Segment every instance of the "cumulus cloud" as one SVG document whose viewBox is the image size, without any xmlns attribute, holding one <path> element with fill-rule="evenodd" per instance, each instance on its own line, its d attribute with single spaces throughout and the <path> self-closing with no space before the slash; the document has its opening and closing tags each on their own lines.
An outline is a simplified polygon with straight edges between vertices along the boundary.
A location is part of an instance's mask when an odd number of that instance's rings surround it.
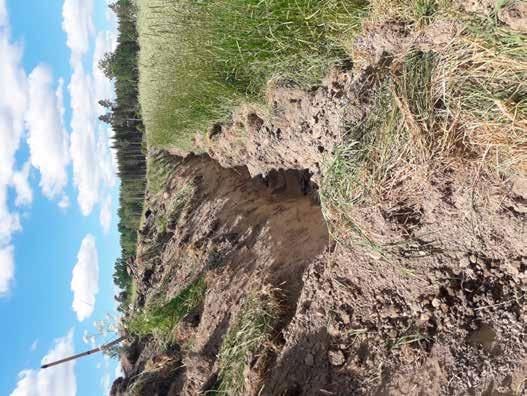
<svg viewBox="0 0 527 396">
<path fill-rule="evenodd" d="M 63 6 L 62 14 L 63 16 L 63 22 L 62 26 L 67 35 L 67 45 L 71 50 L 74 57 L 78 59 L 81 56 L 88 52 L 90 45 L 90 38 L 94 32 L 94 28 L 92 16 L 93 12 L 93 0 L 65 0 Z"/>
<path fill-rule="evenodd" d="M 33 352 L 37 349 L 39 341 L 38 339 L 35 339 L 32 344 L 30 348 L 31 351 Z"/>
<path fill-rule="evenodd" d="M 120 377 L 124 376 L 124 372 L 120 363 L 120 361 L 115 368 L 114 375 L 114 379 L 116 379 Z"/>
<path fill-rule="evenodd" d="M 76 379 L 74 369 L 75 365 L 75 361 L 70 362 L 43 370 L 24 370 L 19 373 L 18 380 L 16 387 L 9 396 L 75 396 L 77 391 Z M 62 338 L 56 339 L 53 347 L 43 359 L 41 363 L 48 363 L 74 354 L 73 337 L 73 330 L 70 330 L 67 336 Z"/>
<path fill-rule="evenodd" d="M 19 195 L 19 204 L 28 200 L 27 190 L 23 191 L 23 174 L 15 175 L 15 156 L 19 147 L 24 128 L 24 115 L 27 105 L 27 78 L 21 65 L 22 47 L 10 41 L 10 34 L 9 19 L 5 0 L 0 0 L 0 128 L 0 254 L 0 295 L 7 295 L 14 276 L 14 251 L 11 243 L 12 235 L 21 228 L 18 214 L 12 213 L 8 205 L 8 199 L 9 187 L 14 184 L 18 184 L 20 194 L 26 194 L 25 196 Z"/>
<path fill-rule="evenodd" d="M 101 379 L 101 385 L 103 392 L 103 394 L 109 394 L 111 389 L 111 383 L 110 374 L 107 372 L 106 372 Z"/>
<path fill-rule="evenodd" d="M 71 61 L 73 72 L 68 88 L 70 93 L 72 110 L 70 155 L 72 160 L 73 166 L 74 183 L 78 191 L 77 200 L 83 214 L 88 216 L 97 204 L 105 204 L 103 198 L 107 196 L 107 191 L 115 185 L 115 164 L 110 146 L 110 135 L 106 127 L 98 123 L 98 117 L 106 110 L 97 104 L 100 99 L 111 99 L 113 95 L 113 87 L 111 83 L 98 68 L 99 61 L 107 51 L 114 49 L 116 40 L 115 33 L 108 31 L 96 33 L 95 45 L 91 73 L 86 71 L 81 56 L 86 52 L 83 45 L 73 44 L 81 41 L 89 47 L 89 40 L 92 30 L 85 28 L 89 25 L 86 21 L 91 20 L 91 4 L 84 8 L 79 6 L 78 2 L 66 0 L 64 7 L 64 18 L 63 25 L 68 37 L 68 44 L 72 51 Z M 82 19 L 85 23 L 82 29 L 82 24 L 76 28 L 72 23 L 73 19 Z M 107 215 L 106 208 L 101 207 L 101 214 Z M 82 35 L 76 30 L 83 30 Z M 72 9 L 80 10 L 73 13 Z M 75 18 L 70 15 L 77 15 Z"/>
<path fill-rule="evenodd" d="M 82 242 L 80 249 L 77 256 L 77 261 L 72 274 L 71 289 L 73 293 L 73 300 L 72 307 L 77 316 L 77 320 L 82 321 L 91 316 L 94 310 L 97 295 L 99 291 L 99 273 L 98 256 L 95 239 L 92 235 L 87 235 Z"/>
<path fill-rule="evenodd" d="M 0 249 L 0 296 L 4 296 L 9 292 L 11 283 L 14 277 L 14 250 L 12 246 L 8 246 Z"/>
<path fill-rule="evenodd" d="M 6 25 L 7 25 L 8 17 L 6 4 L 5 0 L 0 0 L 0 28 L 1 28 Z"/>
<path fill-rule="evenodd" d="M 68 196 L 67 195 L 63 195 L 61 199 L 58 204 L 58 205 L 61 209 L 65 209 L 69 208 L 70 204 L 70 200 Z"/>
<path fill-rule="evenodd" d="M 98 67 L 99 62 L 107 52 L 114 50 L 116 45 L 116 37 L 114 33 L 110 31 L 102 31 L 97 33 L 95 44 L 92 66 L 94 82 L 94 92 L 96 100 L 105 99 L 111 99 L 114 97 L 113 88 L 111 81 L 107 79 L 103 72 Z M 103 114 L 107 111 L 102 107 L 98 105 L 97 108 L 98 116 Z"/>
<path fill-rule="evenodd" d="M 16 193 L 15 206 L 24 206 L 28 205 L 32 203 L 33 195 L 31 187 L 29 183 L 29 179 L 30 169 L 31 166 L 30 162 L 26 162 L 26 163 L 21 170 L 14 173 L 12 179 L 12 184 L 15 189 Z"/>
<path fill-rule="evenodd" d="M 58 88 L 54 92 L 52 72 L 47 66 L 39 65 L 32 72 L 29 77 L 29 105 L 26 115 L 26 121 L 28 132 L 28 141 L 32 165 L 39 170 L 41 175 L 40 186 L 45 196 L 53 198 L 59 195 L 67 184 L 68 177 L 66 168 L 69 162 L 68 137 L 63 125 L 64 106 L 63 101 L 63 81 L 59 80 Z"/>
<path fill-rule="evenodd" d="M 108 233 L 111 225 L 112 215 L 112 198 L 109 194 L 105 199 L 101 205 L 100 214 L 100 222 L 103 229 L 104 233 Z"/>
<path fill-rule="evenodd" d="M 94 102 L 93 87 L 93 83 L 90 75 L 85 72 L 81 63 L 75 67 L 69 87 L 71 98 L 72 115 L 71 126 L 72 130 L 70 151 L 73 165 L 74 182 L 78 190 L 78 195 L 77 200 L 83 214 L 89 216 L 94 206 L 99 200 L 101 178 L 98 153 L 96 130 L 96 114 Z"/>
</svg>

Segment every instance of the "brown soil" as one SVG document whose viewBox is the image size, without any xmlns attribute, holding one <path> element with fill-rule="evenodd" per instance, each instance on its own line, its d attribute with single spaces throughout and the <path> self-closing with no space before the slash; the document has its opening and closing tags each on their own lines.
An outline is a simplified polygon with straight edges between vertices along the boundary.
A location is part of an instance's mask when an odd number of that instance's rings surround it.
<svg viewBox="0 0 527 396">
<path fill-rule="evenodd" d="M 324 177 L 324 166 L 341 140 L 345 127 L 361 119 L 370 110 L 373 87 L 371 76 L 392 55 L 413 47 L 438 50 L 457 33 L 455 23 L 434 26 L 429 33 L 409 34 L 404 26 L 394 24 L 368 28 L 356 47 L 368 64 L 359 70 L 334 69 L 320 88 L 307 92 L 291 86 L 276 85 L 269 88 L 270 114 L 252 105 L 239 110 L 228 124 L 214 126 L 201 144 L 209 155 L 180 157 L 164 153 L 150 154 L 169 158 L 174 168 L 162 192 L 147 197 L 146 216 L 133 273 L 139 286 L 138 309 L 156 300 L 174 297 L 201 274 L 206 274 L 207 291 L 203 305 L 173 330 L 179 346 L 166 352 L 154 338 L 132 341 L 122 359 L 126 377 L 115 382 L 112 394 L 177 395 L 200 395 L 215 388 L 218 372 L 217 357 L 223 338 L 249 291 L 270 286 L 281 290 L 283 311 L 273 334 L 273 345 L 251 363 L 247 375 L 247 395 L 518 395 L 527 393 L 526 295 L 527 291 L 527 182 L 524 174 L 506 180 L 487 176 L 479 166 L 441 166 L 426 180 L 409 179 L 394 188 L 385 200 L 351 209 L 362 230 L 374 239 L 348 245 L 331 241 L 318 200 L 317 186 Z M 191 183 L 195 188 L 189 204 L 177 215 L 171 210 L 180 190 Z M 138 394 L 130 392 L 139 377 L 146 384 Z M 507 24 L 508 16 L 504 10 L 499 17 Z M 156 226 L 158 218 L 165 220 L 165 227 Z"/>
<path fill-rule="evenodd" d="M 285 291 L 284 316 L 276 337 L 276 355 L 262 372 L 258 370 L 255 392 L 266 395 L 436 394 L 522 394 L 527 373 L 527 345 L 525 341 L 527 276 L 526 216 L 527 191 L 523 177 L 506 183 L 475 182 L 474 175 L 451 172 L 439 175 L 424 187 L 420 205 L 401 202 L 357 209 L 363 228 L 380 238 L 376 242 L 391 248 L 378 252 L 367 246 L 331 246 L 321 211 L 313 200 L 312 184 L 304 171 L 273 172 L 266 178 L 251 178 L 246 168 L 223 168 L 207 157 L 173 158 L 176 168 L 163 194 L 149 198 L 150 216 L 167 216 L 163 212 L 178 191 L 191 180 L 197 187 L 190 205 L 167 235 L 159 235 L 154 227 L 142 230 L 141 254 L 157 240 L 167 238 L 158 259 L 137 267 L 143 305 L 160 294 L 167 298 L 173 297 L 201 273 L 207 271 L 207 294 L 203 307 L 174 331 L 184 350 L 173 353 L 175 367 L 184 366 L 166 377 L 156 371 L 154 394 L 147 386 L 142 394 L 197 395 L 214 386 L 217 373 L 217 354 L 226 331 L 239 310 L 242 299 L 251 290 L 270 284 Z M 129 378 L 163 354 L 154 341 L 145 341 L 133 365 Z"/>
</svg>

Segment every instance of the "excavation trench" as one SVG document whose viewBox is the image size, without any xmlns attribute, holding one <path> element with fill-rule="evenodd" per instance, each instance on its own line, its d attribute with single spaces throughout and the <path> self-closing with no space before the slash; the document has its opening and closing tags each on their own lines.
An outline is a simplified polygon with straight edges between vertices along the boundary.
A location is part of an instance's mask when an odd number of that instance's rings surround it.
<svg viewBox="0 0 527 396">
<path fill-rule="evenodd" d="M 329 246 L 329 235 L 318 201 L 318 193 L 308 171 L 292 170 L 273 170 L 266 176 L 251 177 L 246 167 L 224 168 L 208 156 L 204 155 L 182 158 L 170 156 L 174 169 L 164 191 L 147 199 L 145 227 L 141 231 L 137 267 L 140 300 L 144 303 L 162 296 L 166 299 L 176 295 L 199 274 L 206 273 L 209 280 L 206 298 L 198 317 L 181 327 L 180 339 L 193 339 L 193 353 L 185 357 L 185 377 L 194 380 L 181 382 L 183 394 L 197 394 L 210 381 L 214 371 L 214 363 L 223 337 L 239 311 L 244 298 L 249 293 L 267 285 L 277 289 L 282 299 L 283 310 L 281 314 L 280 327 L 286 326 L 293 316 L 303 285 L 302 277 L 307 267 L 322 256 Z M 173 209 L 175 200 L 181 199 L 179 192 L 193 185 L 193 192 L 184 211 L 174 219 Z M 160 241 L 164 242 L 157 255 L 148 255 L 149 250 L 158 245 Z M 163 217 L 167 225 L 161 233 L 156 225 Z"/>
</svg>

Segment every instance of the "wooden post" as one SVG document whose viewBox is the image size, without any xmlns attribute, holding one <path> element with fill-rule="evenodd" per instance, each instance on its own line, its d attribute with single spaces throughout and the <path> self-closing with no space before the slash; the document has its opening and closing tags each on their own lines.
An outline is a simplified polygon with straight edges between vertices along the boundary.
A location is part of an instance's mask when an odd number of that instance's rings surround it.
<svg viewBox="0 0 527 396">
<path fill-rule="evenodd" d="M 45 364 L 41 366 L 41 369 L 45 369 L 53 366 L 68 362 L 86 356 L 99 352 L 106 350 L 119 343 L 126 339 L 124 336 L 117 339 L 106 344 L 85 352 L 66 358 L 50 363 Z"/>
</svg>

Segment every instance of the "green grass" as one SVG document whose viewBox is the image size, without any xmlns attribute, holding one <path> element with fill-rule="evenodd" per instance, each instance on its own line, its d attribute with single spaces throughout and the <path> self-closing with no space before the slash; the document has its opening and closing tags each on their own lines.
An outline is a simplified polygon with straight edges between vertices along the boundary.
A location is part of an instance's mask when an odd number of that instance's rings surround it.
<svg viewBox="0 0 527 396">
<path fill-rule="evenodd" d="M 412 345 L 417 343 L 419 347 L 422 347 L 421 343 L 426 341 L 427 337 L 417 333 L 418 334 L 414 334 L 403 336 L 393 341 L 393 342 L 390 346 L 389 344 L 390 349 L 399 349 L 403 347 L 404 346 Z"/>
<path fill-rule="evenodd" d="M 143 312 L 139 313 L 132 317 L 126 325 L 129 334 L 140 336 L 154 335 L 164 340 L 170 340 L 174 327 L 186 316 L 194 311 L 204 300 L 206 289 L 205 276 L 201 276 L 169 302 L 162 304 L 155 304 L 148 307 Z"/>
<path fill-rule="evenodd" d="M 155 221 L 155 225 L 159 234 L 163 234 L 171 228 L 175 227 L 187 207 L 190 203 L 195 191 L 195 186 L 191 181 L 180 188 L 174 196 L 169 198 L 164 214 L 156 216 Z"/>
<path fill-rule="evenodd" d="M 382 249 L 354 217 L 353 208 L 358 205 L 368 205 L 376 198 L 383 195 L 385 191 L 391 188 L 391 182 L 397 177 L 402 168 L 409 169 L 404 158 L 409 156 L 411 148 L 411 139 L 409 131 L 405 126 L 403 116 L 392 91 L 392 81 L 380 83 L 376 96 L 376 101 L 368 115 L 363 122 L 350 127 L 346 135 L 346 142 L 336 149 L 334 156 L 326 166 L 320 193 L 323 212 L 327 220 L 333 238 L 343 243 L 360 243 L 382 253 Z"/>
<path fill-rule="evenodd" d="M 126 289 L 127 293 L 127 298 L 125 303 L 126 307 L 133 306 L 135 305 L 138 296 L 137 285 L 136 281 L 132 278 L 129 283 Z"/>
<path fill-rule="evenodd" d="M 216 121 L 222 120 L 238 105 L 244 102 L 262 101 L 268 81 L 274 79 L 292 80 L 304 87 L 319 82 L 331 64 L 337 63 L 348 58 L 342 47 L 342 42 L 350 39 L 360 26 L 361 17 L 365 15 L 368 3 L 364 0 L 221 0 L 199 1 L 185 0 L 170 2 L 162 0 L 139 0 L 138 27 L 140 39 L 140 101 L 149 146 L 192 149 L 192 139 L 197 132 L 203 133 Z"/>
<path fill-rule="evenodd" d="M 245 373 L 254 357 L 264 352 L 265 344 L 271 340 L 272 331 L 278 315 L 279 308 L 274 296 L 268 290 L 263 292 L 250 294 L 236 319 L 225 336 L 218 356 L 219 372 L 219 385 L 216 393 L 234 396 L 246 394 Z"/>
<path fill-rule="evenodd" d="M 178 167 L 179 163 L 174 157 L 161 152 L 147 156 L 147 172 L 146 176 L 147 182 L 147 188 L 150 194 L 156 194 L 163 191 L 172 173 Z"/>
</svg>

